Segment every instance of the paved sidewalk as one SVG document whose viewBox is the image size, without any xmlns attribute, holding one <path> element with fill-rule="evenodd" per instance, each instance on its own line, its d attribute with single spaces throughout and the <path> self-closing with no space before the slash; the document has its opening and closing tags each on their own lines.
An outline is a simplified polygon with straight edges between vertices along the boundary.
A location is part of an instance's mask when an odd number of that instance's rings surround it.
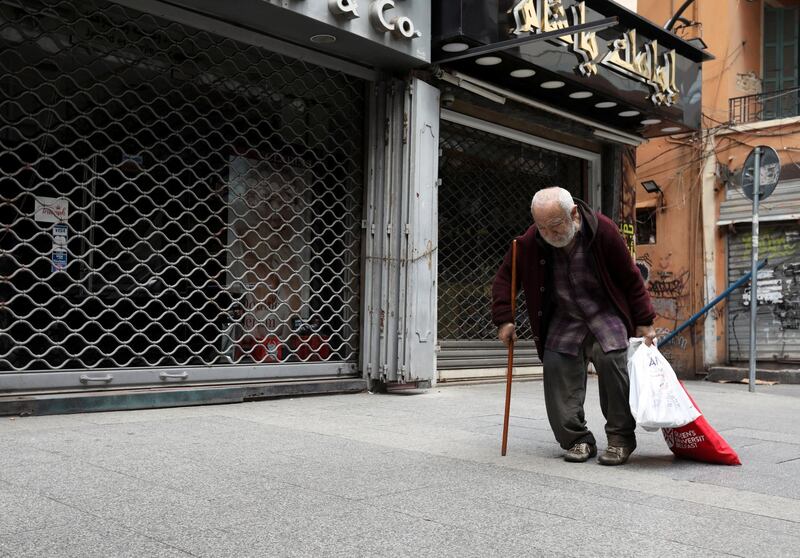
<svg viewBox="0 0 800 558">
<path fill-rule="evenodd" d="M 515 383 L 508 457 L 499 457 L 504 385 L 447 386 L 416 394 L 323 396 L 232 405 L 78 415 L 0 419 L 0 556 L 46 556 L 407 556 L 414 557 L 469 556 L 798 556 L 800 542 L 800 386 L 760 386 L 754 395 L 745 386 L 692 383 L 688 387 L 709 420 L 739 452 L 745 466 L 729 467 L 674 461 L 658 433 L 639 432 L 639 446 L 628 465 L 616 468 L 563 462 L 546 422 L 541 382 Z M 604 444 L 595 380 L 591 378 L 587 403 L 589 422 Z"/>
</svg>

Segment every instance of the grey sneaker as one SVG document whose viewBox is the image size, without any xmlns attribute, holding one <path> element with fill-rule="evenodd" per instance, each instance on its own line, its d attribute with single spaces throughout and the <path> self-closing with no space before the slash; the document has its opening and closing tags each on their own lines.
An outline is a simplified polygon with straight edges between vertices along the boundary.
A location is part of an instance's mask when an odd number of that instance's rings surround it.
<svg viewBox="0 0 800 558">
<path fill-rule="evenodd" d="M 577 443 L 568 450 L 564 456 L 564 461 L 577 463 L 586 462 L 589 458 L 594 457 L 597 453 L 596 445 L 587 443 Z"/>
<path fill-rule="evenodd" d="M 618 446 L 609 446 L 604 453 L 598 457 L 598 462 L 603 465 L 607 465 L 611 466 L 620 465 L 626 463 L 634 448 Z"/>
</svg>

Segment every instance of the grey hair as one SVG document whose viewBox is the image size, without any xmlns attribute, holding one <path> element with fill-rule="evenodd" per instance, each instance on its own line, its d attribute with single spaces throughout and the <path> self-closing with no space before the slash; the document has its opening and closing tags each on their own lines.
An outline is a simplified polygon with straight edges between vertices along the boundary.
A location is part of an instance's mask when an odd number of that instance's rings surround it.
<svg viewBox="0 0 800 558">
<path fill-rule="evenodd" d="M 566 214 L 569 214 L 575 205 L 572 195 L 566 189 L 556 186 L 542 189 L 536 192 L 532 199 L 531 206 L 531 212 L 536 206 L 540 207 L 546 203 L 555 201 L 559 204 Z"/>
</svg>

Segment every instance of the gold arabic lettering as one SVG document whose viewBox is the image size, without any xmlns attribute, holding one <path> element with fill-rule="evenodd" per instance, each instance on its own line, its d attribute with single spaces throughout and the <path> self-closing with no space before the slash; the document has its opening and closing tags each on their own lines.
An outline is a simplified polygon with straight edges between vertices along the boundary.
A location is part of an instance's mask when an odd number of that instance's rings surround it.
<svg viewBox="0 0 800 558">
<path fill-rule="evenodd" d="M 641 51 L 637 50 L 636 30 L 628 30 L 621 38 L 614 40 L 611 44 L 611 49 L 602 60 L 601 63 L 619 72 L 644 82 L 653 88 L 653 92 L 649 97 L 654 104 L 670 106 L 678 99 L 678 90 L 675 79 L 675 50 L 670 50 L 662 55 L 662 64 L 658 63 L 658 42 L 654 40 L 644 44 Z"/>
<path fill-rule="evenodd" d="M 571 27 L 586 23 L 585 2 L 580 2 L 570 7 L 569 16 L 561 0 L 519 0 L 508 12 L 513 15 L 515 26 L 510 31 L 517 36 L 527 33 L 537 33 L 567 30 Z M 585 76 L 597 74 L 596 58 L 600 55 L 595 32 L 579 32 L 572 34 L 568 34 L 558 37 L 557 41 L 568 46 L 582 60 L 577 69 Z"/>
</svg>

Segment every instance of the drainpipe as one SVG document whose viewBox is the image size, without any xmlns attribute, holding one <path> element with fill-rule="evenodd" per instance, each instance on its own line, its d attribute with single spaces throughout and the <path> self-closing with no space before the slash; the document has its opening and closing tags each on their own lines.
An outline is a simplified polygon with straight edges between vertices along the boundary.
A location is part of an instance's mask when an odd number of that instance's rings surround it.
<svg viewBox="0 0 800 558">
<path fill-rule="evenodd" d="M 705 294 L 704 298 L 707 303 L 716 297 L 716 259 L 715 254 L 717 225 L 715 190 L 717 181 L 716 172 L 716 131 L 707 131 L 706 141 L 704 143 L 705 158 L 702 179 L 702 199 L 701 203 L 702 213 L 704 274 L 705 280 Z M 704 322 L 703 351 L 703 363 L 705 368 L 717 363 L 717 350 L 718 320 L 711 316 L 707 316 Z"/>
</svg>

